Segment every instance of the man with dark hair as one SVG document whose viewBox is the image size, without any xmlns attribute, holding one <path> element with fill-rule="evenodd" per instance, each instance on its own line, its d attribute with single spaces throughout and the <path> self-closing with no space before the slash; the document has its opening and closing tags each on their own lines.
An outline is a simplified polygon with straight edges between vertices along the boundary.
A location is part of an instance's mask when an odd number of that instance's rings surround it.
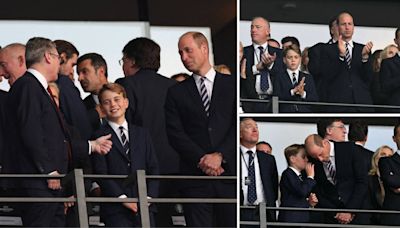
<svg viewBox="0 0 400 228">
<path fill-rule="evenodd" d="M 59 95 L 60 105 L 60 109 L 63 114 L 66 121 L 69 125 L 73 126 L 79 130 L 80 136 L 84 139 L 89 139 L 92 135 L 92 129 L 87 112 L 86 108 L 81 98 L 79 89 L 75 86 L 74 81 L 74 73 L 73 68 L 76 64 L 79 53 L 75 46 L 69 42 L 64 40 L 55 40 L 56 47 L 61 59 L 60 62 L 60 68 L 58 78 L 56 82 L 60 90 Z"/>
<path fill-rule="evenodd" d="M 83 101 L 85 105 L 88 112 L 89 118 L 92 128 L 93 132 L 99 129 L 105 116 L 99 105 L 98 93 L 103 86 L 103 85 L 108 83 L 107 78 L 108 75 L 107 70 L 107 65 L 105 59 L 100 55 L 96 53 L 88 53 L 78 58 L 77 63 L 77 74 L 79 75 L 78 80 L 79 80 L 84 91 L 91 93 Z"/>
<path fill-rule="evenodd" d="M 236 143 L 236 90 L 235 77 L 228 77 L 215 71 L 210 63 L 208 42 L 205 36 L 198 32 L 187 32 L 180 37 L 178 44 L 179 53 L 185 68 L 193 73 L 192 77 L 169 88 L 167 95 L 165 107 L 167 132 L 170 144 L 179 154 L 181 159 L 180 166 L 180 173 L 184 175 L 211 176 L 231 175 L 236 176 L 237 149 L 235 147 Z M 184 205 L 185 218 L 188 226 L 193 227 L 213 227 L 217 226 L 236 227 L 236 204 L 217 204 L 197 203 Z M 197 197 L 212 198 L 216 197 L 229 198 L 236 198 L 236 181 L 224 180 L 185 180 L 182 184 L 182 193 L 184 197 L 192 198 Z"/>
<path fill-rule="evenodd" d="M 257 143 L 256 146 L 257 151 L 261 151 L 268 154 L 272 154 L 272 147 L 269 143 L 264 141 L 261 141 Z"/>
<path fill-rule="evenodd" d="M 400 95 L 400 51 L 392 57 L 383 60 L 381 64 L 381 69 L 380 73 L 382 90 L 387 93 L 389 97 L 386 102 L 390 105 L 400 106 L 400 99 L 398 99 Z M 398 47 L 400 47 L 400 28 L 397 28 L 396 35 L 394 40 Z M 389 109 L 388 112 L 399 112 L 400 109 Z"/>
<path fill-rule="evenodd" d="M 317 125 L 317 129 L 318 135 L 325 139 L 336 142 L 344 142 L 346 139 L 347 130 L 342 119 L 338 118 L 322 118 L 318 121 Z"/>
<path fill-rule="evenodd" d="M 297 38 L 292 36 L 287 36 L 281 39 L 282 49 L 286 49 L 285 48 L 290 46 L 294 44 L 295 46 L 296 44 L 299 49 L 300 49 L 300 44 Z"/>
<path fill-rule="evenodd" d="M 26 64 L 29 69 L 24 75 L 15 82 L 11 88 L 9 95 L 8 104 L 9 109 L 7 113 L 9 122 L 8 133 L 10 141 L 11 150 L 15 155 L 18 169 L 18 173 L 29 174 L 45 174 L 49 175 L 49 179 L 21 179 L 19 183 L 22 189 L 22 194 L 27 197 L 59 197 L 63 195 L 61 188 L 60 179 L 50 179 L 52 175 L 66 174 L 71 156 L 69 149 L 69 138 L 60 115 L 56 107 L 48 90 L 48 83 L 56 80 L 58 75 L 60 60 L 54 43 L 50 40 L 45 38 L 36 37 L 30 39 L 26 45 Z M 65 220 L 63 203 L 30 203 L 24 204 L 22 218 L 24 227 L 34 227 L 38 226 L 51 227 L 57 227 L 64 226 Z"/>
<path fill-rule="evenodd" d="M 128 42 L 123 49 L 122 66 L 125 76 L 125 78 L 118 79 L 116 82 L 124 86 L 129 100 L 129 106 L 126 116 L 129 123 L 149 129 L 152 138 L 155 146 L 155 151 L 157 155 L 161 174 L 168 175 L 179 174 L 179 157 L 176 151 L 169 145 L 166 131 L 165 112 L 164 108 L 165 100 L 168 88 L 175 84 L 175 81 L 157 73 L 160 66 L 160 46 L 152 40 L 147 38 L 136 38 Z M 159 212 L 157 215 L 157 224 L 160 226 L 171 226 L 171 217 L 174 212 L 173 205 L 167 205 L 163 204 L 158 206 Z M 160 184 L 160 197 L 177 197 L 176 185 L 174 181 L 162 181 Z"/>
</svg>

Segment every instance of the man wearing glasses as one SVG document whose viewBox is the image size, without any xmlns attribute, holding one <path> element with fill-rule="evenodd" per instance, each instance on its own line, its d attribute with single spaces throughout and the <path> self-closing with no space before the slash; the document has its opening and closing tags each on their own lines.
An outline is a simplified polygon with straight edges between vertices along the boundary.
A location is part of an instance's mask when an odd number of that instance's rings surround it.
<svg viewBox="0 0 400 228">
<path fill-rule="evenodd" d="M 336 142 L 345 142 L 346 140 L 347 130 L 344 123 L 342 119 L 338 118 L 322 118 L 318 121 L 317 125 L 318 135 L 325 139 Z"/>
</svg>

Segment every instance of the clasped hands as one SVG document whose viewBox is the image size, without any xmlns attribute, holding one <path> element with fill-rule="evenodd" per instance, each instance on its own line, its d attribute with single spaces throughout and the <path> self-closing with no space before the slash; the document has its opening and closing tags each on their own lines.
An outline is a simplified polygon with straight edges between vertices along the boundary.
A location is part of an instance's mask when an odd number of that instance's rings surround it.
<svg viewBox="0 0 400 228">
<path fill-rule="evenodd" d="M 223 160 L 222 154 L 218 152 L 213 152 L 215 153 L 206 154 L 201 158 L 198 164 L 198 166 L 206 175 L 211 176 L 220 176 L 224 171 L 224 170 L 221 165 Z"/>
<path fill-rule="evenodd" d="M 293 92 L 296 96 L 297 95 L 303 96 L 305 91 L 305 77 L 303 77 L 296 87 L 293 88 Z"/>
<path fill-rule="evenodd" d="M 257 69 L 258 70 L 262 70 L 266 68 L 269 68 L 271 65 L 276 59 L 276 53 L 273 53 L 273 55 L 269 54 L 266 50 L 261 56 L 261 58 L 258 64 L 256 65 Z"/>
<path fill-rule="evenodd" d="M 347 224 L 351 222 L 354 218 L 355 215 L 350 213 L 345 213 L 341 212 L 343 213 L 337 213 L 335 217 L 334 218 L 341 224 Z"/>
</svg>

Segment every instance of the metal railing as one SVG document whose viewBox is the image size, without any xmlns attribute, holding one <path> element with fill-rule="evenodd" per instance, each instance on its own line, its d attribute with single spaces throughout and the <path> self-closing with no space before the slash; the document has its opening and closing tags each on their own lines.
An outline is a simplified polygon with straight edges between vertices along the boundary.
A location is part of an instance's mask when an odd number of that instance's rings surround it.
<svg viewBox="0 0 400 228">
<path fill-rule="evenodd" d="M 236 180 L 236 176 L 220 176 L 216 177 L 204 176 L 178 176 L 156 175 L 146 175 L 145 170 L 138 170 L 135 179 L 135 175 L 93 175 L 83 174 L 82 169 L 75 169 L 75 170 L 66 175 L 54 175 L 50 178 L 62 178 L 63 185 L 64 184 L 73 182 L 74 198 L 60 197 L 30 197 L 28 198 L 23 196 L 17 197 L 0 197 L 0 202 L 32 203 L 35 202 L 51 202 L 55 203 L 64 202 L 74 202 L 76 205 L 79 227 L 85 228 L 89 228 L 87 209 L 87 202 L 121 203 L 126 202 L 137 202 L 139 205 L 142 227 L 150 227 L 150 216 L 148 208 L 149 203 L 233 203 L 237 203 L 237 198 L 150 198 L 149 200 L 147 193 L 147 179 L 180 179 L 185 180 L 189 179 L 196 180 Z M 137 180 L 138 192 L 138 198 L 126 198 L 104 197 L 86 197 L 85 191 L 84 180 L 85 178 L 92 179 L 127 179 L 128 183 Z M 40 178 L 49 179 L 49 175 L 35 174 L 0 174 L 0 178 Z"/>
<path fill-rule="evenodd" d="M 400 211 L 392 210 L 376 210 L 354 209 L 343 209 L 321 208 L 306 208 L 284 207 L 267 207 L 265 203 L 261 203 L 257 206 L 240 206 L 240 210 L 257 210 L 260 216 L 259 221 L 244 221 L 240 220 L 240 225 L 250 225 L 255 227 L 266 228 L 269 226 L 276 226 L 283 227 L 287 226 L 309 227 L 346 227 L 369 228 L 383 228 L 394 227 L 392 226 L 377 225 L 373 225 L 341 224 L 335 224 L 313 223 L 310 222 L 306 223 L 282 222 L 271 222 L 267 221 L 266 211 L 269 210 L 279 211 L 283 210 L 288 211 L 296 211 L 319 212 L 338 212 L 359 213 L 382 214 L 399 214 L 400 217 Z"/>
<path fill-rule="evenodd" d="M 339 107 L 360 108 L 382 109 L 390 110 L 397 109 L 400 113 L 400 106 L 386 105 L 382 105 L 360 104 L 339 103 L 325 102 L 313 102 L 297 101 L 293 101 L 279 100 L 279 96 L 274 96 L 270 98 L 272 99 L 265 99 L 267 100 L 259 99 L 249 99 L 241 98 L 240 101 L 242 103 L 266 103 L 266 105 L 270 103 L 271 105 L 271 109 L 272 113 L 279 113 L 279 106 L 282 104 L 304 105 L 312 106 L 327 107 L 331 106 L 332 107 Z"/>
</svg>

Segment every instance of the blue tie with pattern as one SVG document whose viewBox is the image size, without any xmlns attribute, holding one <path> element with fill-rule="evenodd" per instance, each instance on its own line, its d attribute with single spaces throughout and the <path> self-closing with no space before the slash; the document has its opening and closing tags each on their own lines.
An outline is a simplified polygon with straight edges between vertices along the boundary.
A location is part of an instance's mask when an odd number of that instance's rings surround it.
<svg viewBox="0 0 400 228">
<path fill-rule="evenodd" d="M 262 92 L 266 93 L 269 87 L 268 76 L 268 71 L 265 69 L 264 69 L 260 71 L 260 88 Z M 258 47 L 258 48 L 260 51 L 259 61 L 261 62 L 262 60 L 262 56 L 264 52 L 264 48 L 261 46 Z"/>
<path fill-rule="evenodd" d="M 247 197 L 249 204 L 253 205 L 256 200 L 257 200 L 256 187 L 255 172 L 254 161 L 254 157 L 253 152 L 249 150 L 247 152 L 249 156 L 248 163 L 248 178 L 250 182 L 248 186 L 248 193 Z"/>
</svg>

